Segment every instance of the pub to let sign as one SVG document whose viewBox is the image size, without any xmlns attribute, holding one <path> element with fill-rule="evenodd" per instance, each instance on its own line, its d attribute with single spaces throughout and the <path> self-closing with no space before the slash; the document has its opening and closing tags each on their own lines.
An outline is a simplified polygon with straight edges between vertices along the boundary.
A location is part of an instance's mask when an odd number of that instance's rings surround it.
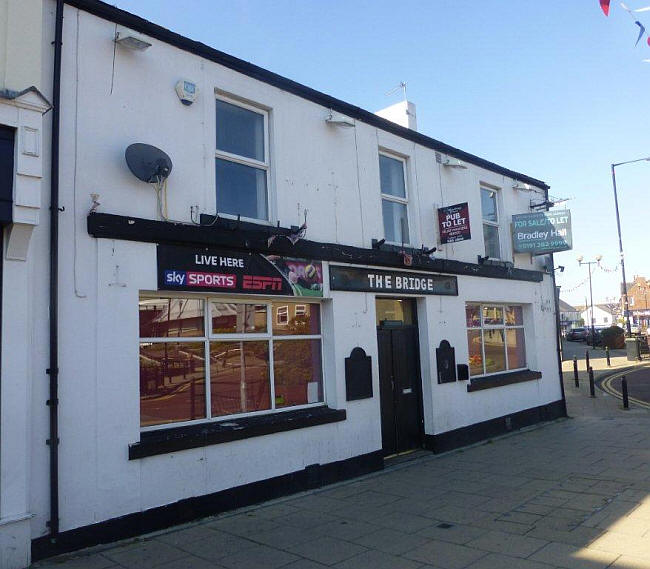
<svg viewBox="0 0 650 569">
<path fill-rule="evenodd" d="M 543 254 L 564 251 L 572 249 L 571 216 L 568 210 L 555 212 L 551 211 L 512 215 L 512 227 L 513 247 L 514 253 L 522 253 Z"/>
<path fill-rule="evenodd" d="M 438 219 L 441 244 L 453 243 L 471 239 L 468 202 L 464 202 L 459 204 L 438 208 Z"/>
</svg>

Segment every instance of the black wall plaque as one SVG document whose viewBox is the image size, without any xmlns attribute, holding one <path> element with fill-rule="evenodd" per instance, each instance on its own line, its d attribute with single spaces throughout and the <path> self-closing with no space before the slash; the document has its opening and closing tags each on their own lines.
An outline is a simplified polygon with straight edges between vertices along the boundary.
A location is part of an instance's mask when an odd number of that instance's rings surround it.
<svg viewBox="0 0 650 569">
<path fill-rule="evenodd" d="M 458 381 L 465 381 L 469 380 L 469 368 L 468 364 L 458 364 L 457 367 Z"/>
<path fill-rule="evenodd" d="M 355 347 L 352 351 L 349 357 L 345 358 L 346 399 L 348 401 L 363 399 L 373 397 L 371 359 L 361 347 Z"/>
<path fill-rule="evenodd" d="M 401 271 L 390 271 L 331 265 L 330 270 L 330 289 L 335 290 L 370 292 L 380 292 L 437 295 L 458 295 L 457 277 L 453 276 Z"/>
<path fill-rule="evenodd" d="M 436 348 L 436 354 L 438 378 L 438 383 L 446 383 L 456 381 L 455 349 L 450 344 L 447 340 L 441 340 L 439 348 Z"/>
</svg>

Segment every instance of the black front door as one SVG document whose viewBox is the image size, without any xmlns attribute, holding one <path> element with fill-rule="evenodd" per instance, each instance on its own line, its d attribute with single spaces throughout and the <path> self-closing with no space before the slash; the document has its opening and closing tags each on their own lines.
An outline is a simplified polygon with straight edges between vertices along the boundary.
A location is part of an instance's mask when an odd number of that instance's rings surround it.
<svg viewBox="0 0 650 569">
<path fill-rule="evenodd" d="M 419 370 L 418 330 L 416 324 L 404 324 L 394 321 L 379 322 L 378 331 L 379 366 L 381 412 L 382 445 L 385 456 L 421 447 L 423 429 L 421 407 L 421 382 Z"/>
</svg>

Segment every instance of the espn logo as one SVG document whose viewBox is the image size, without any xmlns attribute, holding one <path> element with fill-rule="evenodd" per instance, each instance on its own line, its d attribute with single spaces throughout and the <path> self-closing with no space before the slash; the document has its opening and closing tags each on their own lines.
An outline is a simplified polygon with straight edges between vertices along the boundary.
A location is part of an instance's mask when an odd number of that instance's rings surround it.
<svg viewBox="0 0 650 569">
<path fill-rule="evenodd" d="M 248 290 L 263 290 L 282 291 L 282 278 L 278 277 L 270 277 L 260 276 L 244 275 L 242 288 Z"/>
</svg>

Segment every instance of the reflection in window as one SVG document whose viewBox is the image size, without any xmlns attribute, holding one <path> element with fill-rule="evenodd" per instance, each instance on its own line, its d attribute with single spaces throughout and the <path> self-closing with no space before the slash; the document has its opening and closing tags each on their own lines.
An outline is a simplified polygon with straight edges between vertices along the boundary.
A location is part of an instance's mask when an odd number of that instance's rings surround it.
<svg viewBox="0 0 650 569">
<path fill-rule="evenodd" d="M 275 403 L 276 407 L 283 407 L 323 402 L 322 370 L 320 340 L 284 340 L 274 342 L 274 369 Z"/>
<path fill-rule="evenodd" d="M 483 374 L 483 365 L 482 342 L 481 330 L 468 330 L 467 333 L 468 339 L 469 359 L 470 375 L 474 376 Z"/>
<path fill-rule="evenodd" d="M 467 303 L 465 311 L 466 315 L 470 376 L 474 377 L 502 372 L 508 370 L 522 369 L 526 367 L 525 342 L 525 335 L 523 323 L 523 308 L 518 306 L 484 305 Z"/>
<path fill-rule="evenodd" d="M 485 356 L 485 373 L 494 373 L 506 370 L 506 365 L 504 348 L 505 344 L 504 331 L 501 329 L 483 329 L 483 341 Z"/>
<path fill-rule="evenodd" d="M 274 307 L 275 313 L 275 319 L 276 327 L 280 326 L 284 326 L 288 325 L 289 319 L 289 307 L 287 305 Z"/>
<path fill-rule="evenodd" d="M 480 307 L 477 305 L 466 305 L 466 326 L 469 328 L 480 327 Z"/>
<path fill-rule="evenodd" d="M 211 302 L 212 328 L 212 334 L 258 333 L 267 332 L 267 314 L 266 305 L 262 304 L 229 303 L 217 302 Z"/>
<path fill-rule="evenodd" d="M 141 426 L 199 419 L 205 417 L 205 363 L 203 342 L 162 342 L 158 343 L 142 342 L 140 346 L 140 396 Z"/>
<path fill-rule="evenodd" d="M 508 363 L 510 368 L 524 368 L 526 365 L 525 344 L 524 329 L 522 328 L 506 329 L 508 353 L 507 351 Z"/>
<path fill-rule="evenodd" d="M 503 324 L 503 308 L 499 306 L 483 306 L 483 325 L 499 325 Z"/>
<path fill-rule="evenodd" d="M 139 316 L 140 338 L 187 337 L 202 336 L 204 332 L 203 311 L 203 300 L 168 298 L 156 298 L 152 299 L 139 299 Z"/>
<path fill-rule="evenodd" d="M 211 407 L 213 416 L 217 416 L 265 410 L 271 408 L 270 393 L 268 341 L 231 341 L 227 342 L 210 342 L 210 361 Z"/>
<path fill-rule="evenodd" d="M 273 335 L 315 335 L 320 334 L 320 312 L 318 304 L 290 303 L 283 303 L 280 305 L 273 303 L 274 318 Z"/>
<path fill-rule="evenodd" d="M 321 346 L 320 305 L 316 303 L 283 301 L 277 303 L 259 301 L 251 302 L 204 298 L 142 298 L 139 304 L 140 332 L 140 405 L 142 427 L 224 417 L 324 402 Z M 209 311 L 207 318 L 204 308 L 207 304 Z"/>
<path fill-rule="evenodd" d="M 523 325 L 523 312 L 521 306 L 506 306 L 506 325 Z"/>
</svg>

